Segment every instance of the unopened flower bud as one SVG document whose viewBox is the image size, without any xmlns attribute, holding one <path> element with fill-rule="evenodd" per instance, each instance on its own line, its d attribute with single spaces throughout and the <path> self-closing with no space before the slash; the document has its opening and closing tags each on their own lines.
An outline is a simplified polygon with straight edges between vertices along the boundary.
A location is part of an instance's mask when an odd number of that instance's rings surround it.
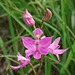
<svg viewBox="0 0 75 75">
<path fill-rule="evenodd" d="M 26 25 L 30 26 L 35 25 L 35 22 L 31 15 L 27 10 L 27 8 L 23 15 L 24 23 L 25 21 Z"/>
<path fill-rule="evenodd" d="M 49 21 L 47 20 L 51 19 L 52 15 L 52 12 L 47 8 L 44 15 L 42 19 L 44 21 Z"/>
</svg>

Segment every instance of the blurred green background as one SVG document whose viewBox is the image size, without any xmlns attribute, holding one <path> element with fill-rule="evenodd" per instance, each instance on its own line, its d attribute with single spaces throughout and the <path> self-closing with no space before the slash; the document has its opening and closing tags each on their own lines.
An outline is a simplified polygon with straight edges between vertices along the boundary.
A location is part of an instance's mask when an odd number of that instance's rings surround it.
<svg viewBox="0 0 75 75">
<path fill-rule="evenodd" d="M 46 36 L 50 36 L 54 35 L 53 42 L 57 37 L 61 37 L 61 40 L 59 44 L 61 45 L 61 48 L 69 48 L 69 50 L 64 53 L 65 54 L 60 55 L 60 61 L 59 63 L 55 55 L 52 55 L 50 52 L 48 56 L 45 56 L 43 63 L 43 65 L 39 75 L 75 75 L 75 0 L 0 0 L 0 75 L 33 75 L 33 72 L 29 70 L 31 69 L 31 68 L 28 64 L 26 68 L 20 68 L 19 70 L 15 71 L 14 71 L 10 68 L 10 64 L 13 65 L 18 65 L 17 59 L 16 54 L 17 56 L 18 51 L 21 52 L 22 55 L 26 55 L 25 54 L 24 52 L 25 48 L 22 43 L 20 36 L 30 37 L 34 38 L 34 36 L 32 32 L 33 31 L 33 27 L 29 27 L 24 23 L 23 18 L 23 14 L 26 9 L 31 13 L 36 23 L 36 27 L 40 27 L 41 26 L 42 18 L 46 10 L 46 8 L 49 8 L 52 12 L 52 18 L 48 21 L 44 22 L 44 26 L 43 29 L 44 33 Z M 34 66 L 36 70 L 36 72 L 39 66 L 39 61 L 34 59 L 33 60 L 33 56 L 31 56 L 31 62 Z"/>
</svg>

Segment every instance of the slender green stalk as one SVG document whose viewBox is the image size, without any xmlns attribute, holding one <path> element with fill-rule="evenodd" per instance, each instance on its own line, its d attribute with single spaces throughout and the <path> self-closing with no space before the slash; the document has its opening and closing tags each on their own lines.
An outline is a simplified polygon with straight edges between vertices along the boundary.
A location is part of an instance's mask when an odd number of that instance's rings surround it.
<svg viewBox="0 0 75 75">
<path fill-rule="evenodd" d="M 37 75 L 37 74 L 32 64 L 30 62 L 29 64 L 31 67 L 35 75 Z"/>
<path fill-rule="evenodd" d="M 43 25 L 44 21 L 42 19 L 41 30 L 42 30 Z"/>
<path fill-rule="evenodd" d="M 35 25 L 33 25 L 34 31 L 36 29 Z"/>
<path fill-rule="evenodd" d="M 37 74 L 38 72 L 38 75 L 39 75 L 40 70 L 42 66 L 43 62 L 44 56 L 43 54 L 40 62 L 40 64 Z"/>
<path fill-rule="evenodd" d="M 45 55 L 45 75 L 47 75 L 47 69 L 48 71 L 47 66 L 47 59 Z"/>
</svg>

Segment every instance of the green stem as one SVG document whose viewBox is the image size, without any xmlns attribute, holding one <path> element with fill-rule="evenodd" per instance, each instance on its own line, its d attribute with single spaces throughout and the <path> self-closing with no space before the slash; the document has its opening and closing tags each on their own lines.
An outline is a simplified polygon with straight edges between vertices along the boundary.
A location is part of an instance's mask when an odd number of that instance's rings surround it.
<svg viewBox="0 0 75 75">
<path fill-rule="evenodd" d="M 44 21 L 42 19 L 41 30 L 42 30 L 43 25 Z"/>
<path fill-rule="evenodd" d="M 43 54 L 40 62 L 40 65 L 38 71 L 38 75 L 39 75 L 40 69 L 41 69 L 44 56 Z"/>
<path fill-rule="evenodd" d="M 34 75 L 38 75 L 37 74 L 32 64 L 30 62 L 29 64 L 31 67 L 34 73 Z"/>
<path fill-rule="evenodd" d="M 37 26 L 33 25 L 34 30 L 37 28 L 35 27 Z"/>
</svg>

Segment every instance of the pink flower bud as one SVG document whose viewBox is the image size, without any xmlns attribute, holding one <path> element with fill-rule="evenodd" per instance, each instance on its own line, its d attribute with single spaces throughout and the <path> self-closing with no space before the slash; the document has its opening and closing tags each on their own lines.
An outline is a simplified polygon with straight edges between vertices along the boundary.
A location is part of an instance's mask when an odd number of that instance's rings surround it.
<svg viewBox="0 0 75 75">
<path fill-rule="evenodd" d="M 44 21 L 49 21 L 47 20 L 51 19 L 52 15 L 52 12 L 47 8 L 45 13 L 42 19 Z"/>
<path fill-rule="evenodd" d="M 23 15 L 24 22 L 29 26 L 35 25 L 35 21 L 33 19 L 31 15 L 27 10 L 27 8 Z"/>
</svg>

